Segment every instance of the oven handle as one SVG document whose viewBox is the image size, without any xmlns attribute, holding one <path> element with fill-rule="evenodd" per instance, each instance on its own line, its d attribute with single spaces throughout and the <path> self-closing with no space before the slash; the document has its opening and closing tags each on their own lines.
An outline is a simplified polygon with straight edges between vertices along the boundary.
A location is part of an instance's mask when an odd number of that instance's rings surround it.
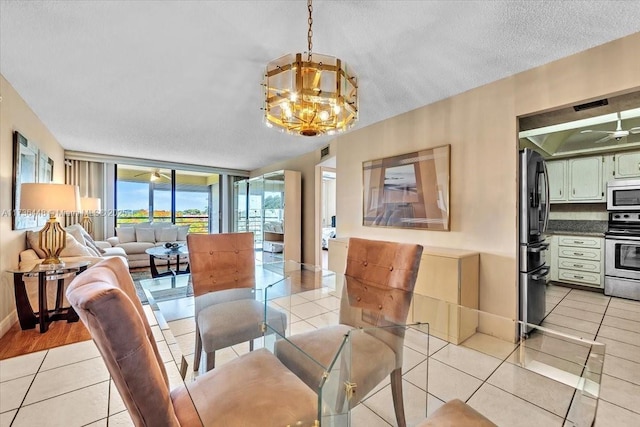
<svg viewBox="0 0 640 427">
<path fill-rule="evenodd" d="M 636 237 L 636 236 L 627 235 L 621 236 L 613 236 L 609 235 L 609 236 L 605 235 L 605 240 L 613 241 L 615 243 L 624 243 L 629 242 L 629 244 L 637 244 L 640 240 L 640 236 Z"/>
<path fill-rule="evenodd" d="M 541 273 L 537 274 L 532 274 L 532 276 L 531 276 L 533 280 L 539 280 L 545 277 L 549 274 L 550 270 L 550 267 L 544 267 L 541 269 Z"/>
</svg>

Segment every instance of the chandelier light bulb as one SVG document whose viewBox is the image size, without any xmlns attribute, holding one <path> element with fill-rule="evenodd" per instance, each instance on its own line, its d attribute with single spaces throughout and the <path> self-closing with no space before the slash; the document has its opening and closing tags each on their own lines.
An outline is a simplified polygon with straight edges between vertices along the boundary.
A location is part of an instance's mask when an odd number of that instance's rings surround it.
<svg viewBox="0 0 640 427">
<path fill-rule="evenodd" d="M 333 110 L 336 115 L 340 114 L 341 110 L 341 109 L 340 105 L 337 105 L 337 104 L 333 106 Z"/>
<path fill-rule="evenodd" d="M 319 118 L 323 121 L 325 121 L 329 119 L 329 113 L 325 110 L 324 110 L 319 113 Z"/>
<path fill-rule="evenodd" d="M 298 97 L 297 93 L 294 92 L 290 94 L 290 101 L 295 103 L 297 101 L 297 97 Z"/>
</svg>

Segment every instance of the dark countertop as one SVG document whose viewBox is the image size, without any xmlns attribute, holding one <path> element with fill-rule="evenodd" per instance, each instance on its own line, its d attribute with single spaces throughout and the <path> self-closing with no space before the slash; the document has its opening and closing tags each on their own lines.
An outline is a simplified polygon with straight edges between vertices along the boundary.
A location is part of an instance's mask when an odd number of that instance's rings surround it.
<svg viewBox="0 0 640 427">
<path fill-rule="evenodd" d="M 546 234 L 553 235 L 577 235 L 582 236 L 603 237 L 605 232 L 607 231 L 607 221 L 597 221 L 593 220 L 589 221 L 585 220 L 549 220 Z"/>
<path fill-rule="evenodd" d="M 547 230 L 546 235 L 563 235 L 576 236 L 599 237 L 604 237 L 604 232 L 585 232 L 573 231 Z"/>
</svg>

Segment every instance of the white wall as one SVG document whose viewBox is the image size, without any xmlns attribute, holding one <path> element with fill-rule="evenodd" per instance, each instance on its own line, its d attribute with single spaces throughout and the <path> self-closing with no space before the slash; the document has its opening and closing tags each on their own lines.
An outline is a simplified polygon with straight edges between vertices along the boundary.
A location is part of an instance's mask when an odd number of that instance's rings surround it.
<svg viewBox="0 0 640 427">
<path fill-rule="evenodd" d="M 12 230 L 12 222 L 9 213 L 12 207 L 13 153 L 13 131 L 17 130 L 29 140 L 35 142 L 40 149 L 45 151 L 54 162 L 54 182 L 64 183 L 64 152 L 61 146 L 36 115 L 5 78 L 0 74 L 0 213 L 0 272 L 1 276 L 0 285 L 0 336 L 4 335 L 5 331 L 18 319 L 15 315 L 15 304 L 12 275 L 5 271 L 18 266 L 18 255 L 25 247 L 25 230 Z"/>
</svg>

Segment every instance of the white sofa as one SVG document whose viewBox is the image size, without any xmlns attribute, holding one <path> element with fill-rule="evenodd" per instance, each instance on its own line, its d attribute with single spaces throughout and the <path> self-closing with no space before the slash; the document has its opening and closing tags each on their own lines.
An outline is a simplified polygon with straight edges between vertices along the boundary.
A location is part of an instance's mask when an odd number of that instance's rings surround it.
<svg viewBox="0 0 640 427">
<path fill-rule="evenodd" d="M 108 242 L 94 241 L 79 223 L 65 228 L 67 232 L 66 245 L 60 256 L 61 260 L 65 262 L 73 262 L 88 261 L 94 264 L 108 257 L 120 256 L 127 262 L 127 257 L 125 251 L 119 248 L 112 247 Z M 41 263 L 45 259 L 45 254 L 39 247 L 39 231 L 26 231 L 27 249 L 20 253 L 19 266 L 23 269 L 29 269 Z"/>
<path fill-rule="evenodd" d="M 186 244 L 186 236 L 189 229 L 189 225 L 177 226 L 167 222 L 156 222 L 152 223 L 144 223 L 125 225 L 115 228 L 116 236 L 107 238 L 107 242 L 114 248 L 121 248 L 126 253 L 130 268 L 149 267 L 149 255 L 144 251 L 155 246 L 162 246 L 166 243 L 175 243 Z"/>
</svg>

